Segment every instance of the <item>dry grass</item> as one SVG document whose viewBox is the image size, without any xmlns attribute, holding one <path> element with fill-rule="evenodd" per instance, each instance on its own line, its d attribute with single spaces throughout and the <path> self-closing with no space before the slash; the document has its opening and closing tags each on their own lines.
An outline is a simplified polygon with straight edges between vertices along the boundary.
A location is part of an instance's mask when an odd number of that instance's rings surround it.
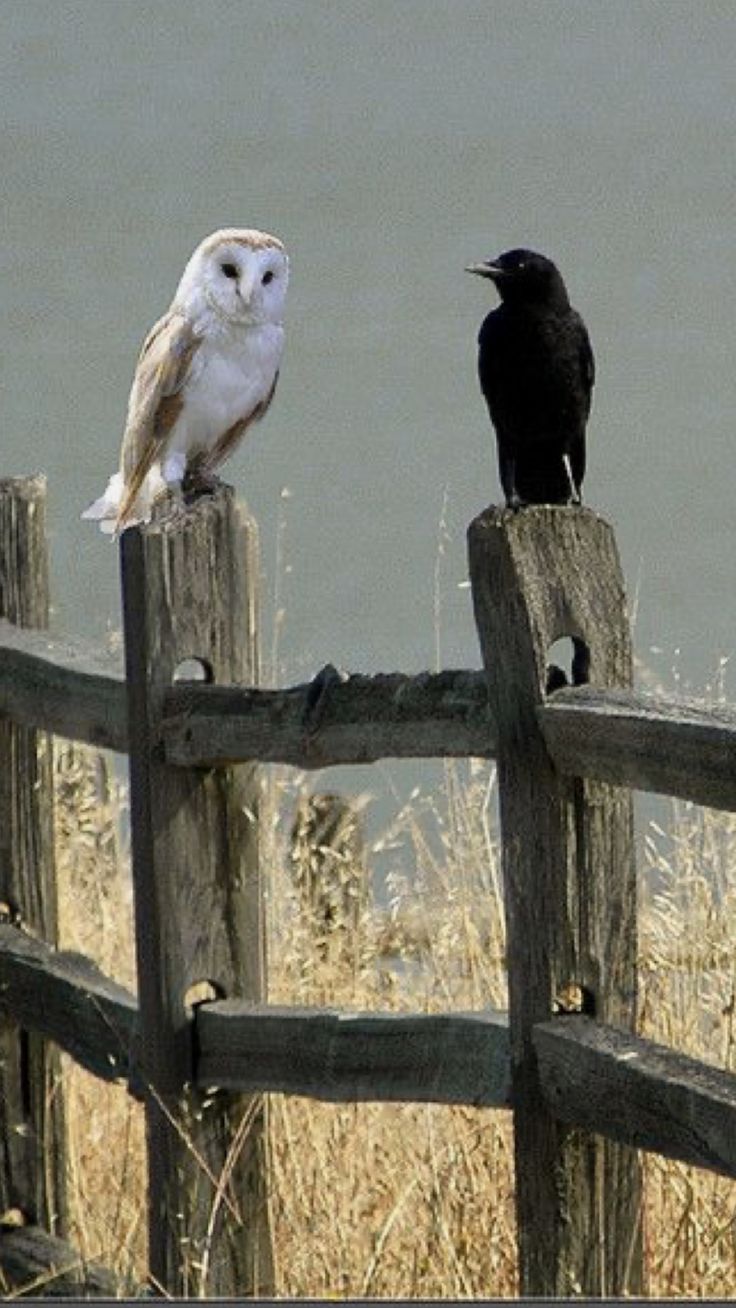
<svg viewBox="0 0 736 1308">
<path fill-rule="evenodd" d="M 736 999 L 736 814 L 720 813 L 673 801 L 666 824 L 651 827 L 644 846 L 650 889 L 642 905 L 640 933 L 641 981 L 641 1026 L 644 1034 L 718 1066 L 733 1069 L 736 1065 L 734 1014 Z M 736 1293 L 736 1185 L 724 1177 L 646 1154 L 646 1233 L 651 1294 L 696 1297 L 733 1297 Z"/>
<path fill-rule="evenodd" d="M 272 1111 L 273 1213 L 280 1293 L 299 1296 L 320 1295 L 475 1297 L 484 1294 L 515 1294 L 512 1143 L 507 1114 L 472 1109 L 417 1105 L 325 1105 L 277 1096 Z M 489 822 L 490 779 L 486 769 L 476 770 L 468 783 L 459 787 L 455 768 L 445 774 L 453 796 L 451 807 L 411 803 L 385 837 L 401 866 L 411 851 L 414 872 L 390 875 L 391 902 L 385 913 L 366 907 L 355 931 L 327 930 L 318 941 L 299 905 L 284 859 L 276 859 L 275 917 L 283 924 L 275 944 L 271 996 L 276 1001 L 366 1009 L 431 1011 L 505 1004 L 496 860 Z M 435 825 L 440 853 L 433 855 L 425 836 L 427 820 Z M 283 792 L 277 810 L 289 804 Z"/>
<path fill-rule="evenodd" d="M 135 982 L 131 887 L 127 861 L 120 847 L 119 831 L 124 799 L 105 758 L 83 748 L 58 741 L 56 747 L 56 829 L 60 894 L 60 940 L 62 947 L 78 950 L 93 958 L 105 973 L 133 989 Z M 122 1277 L 139 1278 L 146 1261 L 146 1219 L 141 1200 L 144 1168 L 143 1114 L 122 1086 L 102 1084 L 67 1057 L 63 1059 L 69 1099 L 68 1138 L 73 1219 L 71 1238 L 85 1259 L 95 1259 L 116 1269 Z"/>
<path fill-rule="evenodd" d="M 409 1105 L 323 1105 L 274 1095 L 271 1114 L 271 1186 L 279 1294 L 301 1296 L 479 1297 L 515 1295 L 512 1145 L 508 1114 L 480 1110 Z M 267 854 L 271 878 L 271 1000 L 382 1010 L 504 1006 L 503 927 L 490 771 L 473 764 L 446 768 L 444 793 L 431 800 L 414 799 L 386 835 L 385 846 L 397 848 L 387 910 L 352 904 L 350 931 L 333 924 L 317 942 L 303 915 L 287 847 L 296 794 L 283 782 L 274 782 Z M 733 1067 L 736 979 L 736 818 L 673 804 L 668 823 L 650 829 L 645 854 L 655 888 L 641 899 L 642 1028 L 647 1034 L 721 1066 Z M 70 1066 L 72 1169 L 77 1241 L 87 1256 L 144 1276 L 143 1149 L 140 1113 L 121 1090 L 101 1087 Z M 130 984 L 132 968 L 128 880 L 114 840 L 120 797 L 84 753 L 74 749 L 60 757 L 59 841 L 64 882 L 64 943 L 94 955 L 106 971 Z M 649 1293 L 653 1296 L 732 1296 L 736 1291 L 736 1187 L 729 1181 L 664 1160 L 647 1158 L 645 1227 Z"/>
</svg>

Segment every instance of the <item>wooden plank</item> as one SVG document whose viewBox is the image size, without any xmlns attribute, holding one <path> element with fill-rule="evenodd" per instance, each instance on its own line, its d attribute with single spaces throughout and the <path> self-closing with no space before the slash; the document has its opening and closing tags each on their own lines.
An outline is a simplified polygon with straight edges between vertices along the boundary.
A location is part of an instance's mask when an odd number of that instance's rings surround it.
<svg viewBox="0 0 736 1308">
<path fill-rule="evenodd" d="M 396 1101 L 455 1103 L 506 1108 L 510 1102 L 508 1027 L 506 1014 L 495 1011 L 440 1014 L 389 1014 L 300 1009 L 263 1005 L 251 1006 L 233 999 L 200 1005 L 196 1014 L 198 1057 L 195 1077 L 202 1087 L 215 1085 L 297 1094 L 331 1102 Z"/>
<path fill-rule="evenodd" d="M 40 1224 L 55 1233 L 63 1233 L 68 1223 L 63 1090 L 60 1080 L 59 1054 L 40 1038 L 5 1019 L 0 1025 L 0 1209 L 19 1209 L 27 1222 Z M 57 939 L 57 907 L 54 857 L 52 743 L 48 736 L 29 727 L 0 720 L 0 918 L 14 921 L 54 945 Z M 46 627 L 49 619 L 49 576 L 45 524 L 46 488 L 44 477 L 0 479 L 0 617 L 23 627 Z"/>
<path fill-rule="evenodd" d="M 447 671 L 437 674 L 325 675 L 325 669 L 309 683 L 271 692 L 244 685 L 228 686 L 178 682 L 166 693 L 162 734 L 167 761 L 184 766 L 212 766 L 256 759 L 313 769 L 344 763 L 365 763 L 388 757 L 441 757 L 488 756 L 493 737 L 483 672 Z M 36 727 L 85 743 L 126 753 L 128 730 L 125 685 L 120 659 L 81 639 L 58 638 L 0 621 L 0 713 L 23 725 Z"/>
<path fill-rule="evenodd" d="M 582 1015 L 567 1015 L 535 1027 L 533 1035 L 545 1100 L 559 1119 L 635 1146 L 736 1178 L 736 1076 L 661 1045 L 597 1023 Z"/>
<path fill-rule="evenodd" d="M 453 669 L 439 673 L 326 676 L 324 671 L 307 684 L 272 691 L 243 686 L 176 684 L 166 693 L 161 733 L 167 761 L 181 766 L 208 767 L 256 759 L 311 770 L 335 765 L 372 762 L 389 757 L 496 757 L 496 735 L 483 672 Z M 580 686 L 560 690 L 538 707 L 538 718 L 548 750 L 558 771 L 646 791 L 670 794 L 712 807 L 736 811 L 736 708 L 685 697 L 663 696 L 630 690 Z M 83 640 L 53 637 L 0 620 L 0 714 L 18 723 L 89 744 L 126 753 L 128 731 L 125 686 L 119 658 Z"/>
<path fill-rule="evenodd" d="M 203 1090 L 213 1085 L 249 1093 L 266 1091 L 303 1095 L 329 1102 L 431 1102 L 505 1108 L 512 1104 L 507 1013 L 497 1011 L 437 1014 L 386 1014 L 288 1008 L 231 1000 L 199 1005 L 195 1013 L 197 1060 L 194 1078 Z M 564 1015 L 533 1028 L 542 1093 L 558 1119 L 614 1140 L 736 1177 L 736 1077 L 660 1045 L 580 1015 Z M 82 955 L 56 951 L 9 926 L 0 926 L 0 1007 L 29 1029 L 55 1042 L 92 1073 L 105 1080 L 128 1078 L 137 1029 L 136 999 Z"/>
<path fill-rule="evenodd" d="M 560 690 L 537 710 L 546 745 L 558 770 L 569 775 L 583 775 L 633 788 L 677 796 L 703 805 L 736 811 L 736 708 L 677 697 L 672 698 L 588 686 Z"/>
<path fill-rule="evenodd" d="M 264 983 L 263 907 L 257 837 L 258 782 L 252 767 L 206 771 L 166 766 L 159 747 L 162 706 L 180 663 L 198 658 L 216 683 L 257 680 L 255 602 L 258 573 L 255 525 L 235 507 L 231 491 L 224 487 L 185 512 L 162 512 L 150 525 L 128 529 L 122 536 L 122 575 L 129 710 L 131 820 L 141 1035 L 149 1153 L 149 1255 L 153 1280 L 168 1294 L 225 1297 L 267 1293 L 274 1283 L 264 1175 L 264 1102 L 224 1093 L 205 1096 L 191 1088 L 194 1055 L 189 995 L 200 982 L 217 995 L 262 1000 Z"/>
<path fill-rule="evenodd" d="M 104 1080 L 130 1079 L 131 1071 L 131 1052 L 138 1028 L 137 1003 L 135 997 L 117 983 L 106 977 L 93 962 L 84 956 L 70 951 L 57 951 L 10 925 L 0 925 L 0 1011 L 25 1029 L 51 1040 L 90 1072 Z"/>
<path fill-rule="evenodd" d="M 344 763 L 367 763 L 389 757 L 419 757 L 492 756 L 495 740 L 483 672 L 455 671 L 409 676 L 397 673 L 368 676 L 354 674 L 343 678 L 334 669 L 326 668 L 310 683 L 279 691 L 251 690 L 243 687 L 174 685 L 166 695 L 162 734 L 167 761 L 186 766 L 208 766 L 248 759 L 290 764 L 303 769 L 318 769 Z"/>
<path fill-rule="evenodd" d="M 199 1005 L 195 1013 L 197 1060 L 194 1078 L 203 1090 L 213 1085 L 249 1093 L 265 1091 L 303 1095 L 329 1102 L 431 1102 L 505 1108 L 512 1104 L 507 1013 L 494 1011 L 427 1014 L 386 1014 L 288 1008 L 231 1000 Z M 615 1140 L 731 1176 L 736 1176 L 736 1076 L 655 1043 L 580 1015 L 564 1015 L 533 1028 L 543 1096 L 557 1119 Z M 9 926 L 0 926 L 0 1008 L 27 1028 L 55 1042 L 93 1074 L 107 1081 L 128 1077 L 137 1030 L 136 999 L 82 955 L 57 951 Z"/>
<path fill-rule="evenodd" d="M 121 660 L 118 656 L 103 657 L 99 651 L 84 641 L 53 638 L 44 632 L 21 629 L 6 621 L 0 621 L 0 714 L 23 726 L 32 726 L 77 741 L 122 752 L 127 751 L 127 702 Z"/>
<path fill-rule="evenodd" d="M 575 674 L 605 687 L 631 684 L 631 652 L 622 581 L 613 536 L 607 525 L 586 509 L 535 507 L 516 513 L 491 508 L 472 523 L 469 532 L 470 572 L 476 618 L 498 737 L 498 772 L 508 944 L 517 1213 L 522 1294 L 546 1296 L 630 1294 L 641 1289 L 641 1174 L 635 1152 L 561 1125 L 543 1097 L 532 1033 L 535 1025 L 549 1018 L 557 1005 L 579 996 L 597 1019 L 631 1027 L 635 1021 L 636 959 L 635 911 L 636 897 L 631 796 L 598 783 L 566 780 L 553 768 L 536 715 L 546 696 L 547 667 L 553 642 L 566 637 L 575 642 Z"/>
</svg>

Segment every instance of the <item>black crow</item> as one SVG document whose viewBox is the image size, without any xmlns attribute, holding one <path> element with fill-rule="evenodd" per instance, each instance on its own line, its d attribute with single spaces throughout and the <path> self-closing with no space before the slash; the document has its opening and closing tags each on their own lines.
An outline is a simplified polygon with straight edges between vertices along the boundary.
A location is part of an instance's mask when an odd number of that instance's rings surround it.
<svg viewBox="0 0 736 1308">
<path fill-rule="evenodd" d="M 552 261 L 527 249 L 514 249 L 486 262 L 470 265 L 466 270 L 493 280 L 502 303 L 486 317 L 479 332 L 479 381 L 497 437 L 500 478 L 508 507 L 516 508 L 528 503 L 579 504 L 585 468 L 585 431 L 594 380 L 594 358 L 584 321 L 571 306 L 562 277 Z"/>
</svg>

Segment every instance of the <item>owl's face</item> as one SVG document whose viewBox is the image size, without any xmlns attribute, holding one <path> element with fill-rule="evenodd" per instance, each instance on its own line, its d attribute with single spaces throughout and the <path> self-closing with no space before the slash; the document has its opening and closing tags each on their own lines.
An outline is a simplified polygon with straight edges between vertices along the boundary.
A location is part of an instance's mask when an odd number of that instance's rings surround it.
<svg viewBox="0 0 736 1308">
<path fill-rule="evenodd" d="M 183 275 L 176 298 L 194 315 L 205 305 L 217 315 L 234 324 L 251 326 L 282 323 L 288 279 L 288 259 L 281 243 L 277 238 L 255 231 L 228 230 L 214 234 L 203 242 L 194 253 Z"/>
</svg>

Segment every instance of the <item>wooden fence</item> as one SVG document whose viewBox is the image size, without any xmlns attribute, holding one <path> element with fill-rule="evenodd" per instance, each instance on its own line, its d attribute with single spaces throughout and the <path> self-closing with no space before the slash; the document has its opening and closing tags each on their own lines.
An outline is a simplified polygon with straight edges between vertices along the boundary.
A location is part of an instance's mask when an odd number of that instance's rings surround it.
<svg viewBox="0 0 736 1308">
<path fill-rule="evenodd" d="M 484 670 L 344 677 L 328 666 L 309 684 L 281 691 L 257 689 L 255 532 L 226 489 L 186 513 L 126 531 L 121 545 L 126 677 L 72 643 L 49 638 L 43 480 L 0 482 L 0 941 L 0 1213 L 19 1213 L 26 1226 L 0 1229 L 0 1267 L 11 1277 L 23 1232 L 47 1230 L 51 1247 L 66 1231 L 64 1127 L 56 1049 L 63 1049 L 103 1080 L 122 1079 L 145 1104 L 148 1137 L 150 1269 L 153 1285 L 173 1294 L 264 1295 L 274 1291 L 263 1146 L 269 1090 L 333 1101 L 398 1100 L 496 1106 L 513 1111 L 521 1290 L 528 1295 L 638 1293 L 642 1288 L 640 1147 L 736 1176 L 736 1078 L 636 1035 L 636 892 L 630 787 L 661 792 L 736 810 L 736 711 L 634 693 L 624 590 L 612 531 L 589 509 L 539 507 L 516 514 L 490 508 L 469 527 L 470 574 Z M 508 941 L 509 1011 L 408 1015 L 294 1009 L 268 1005 L 255 765 L 277 761 L 309 769 L 390 757 L 497 757 Z M 86 959 L 57 951 L 48 732 L 129 753 L 138 1001 Z M 549 650 L 563 636 L 574 642 L 573 684 L 547 694 Z M 205 681 L 176 682 L 176 669 L 192 658 L 201 663 Z"/>
</svg>

